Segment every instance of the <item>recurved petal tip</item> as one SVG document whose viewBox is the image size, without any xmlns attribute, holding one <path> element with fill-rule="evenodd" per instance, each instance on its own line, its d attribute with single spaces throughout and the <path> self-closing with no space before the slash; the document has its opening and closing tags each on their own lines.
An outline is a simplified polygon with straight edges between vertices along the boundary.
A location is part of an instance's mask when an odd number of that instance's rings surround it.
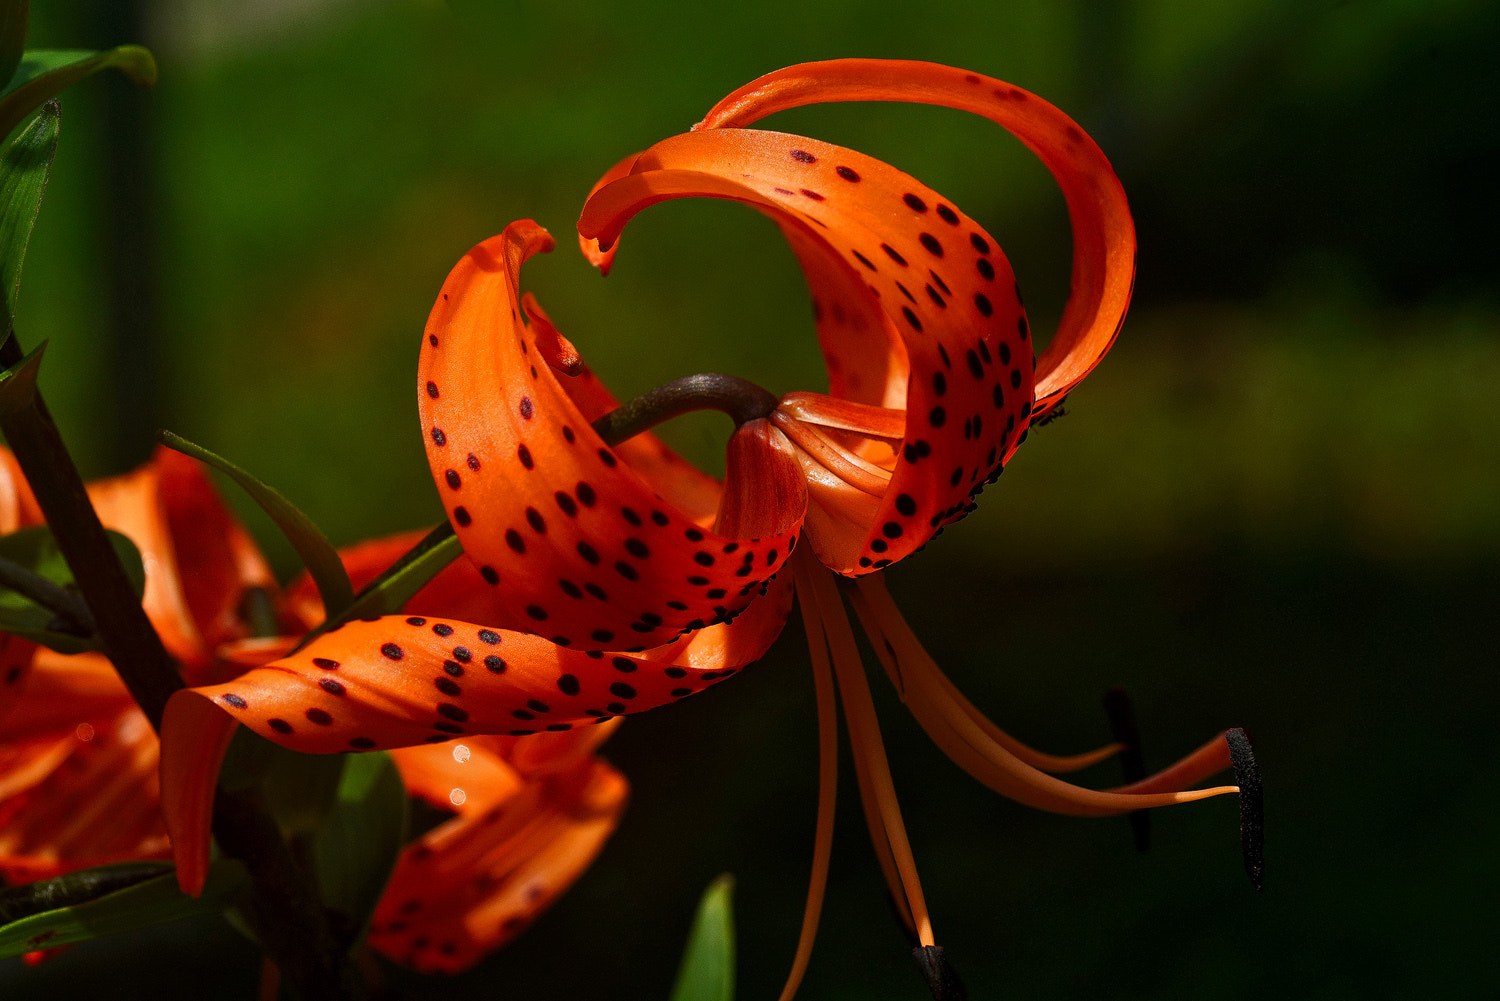
<svg viewBox="0 0 1500 1001">
<path fill-rule="evenodd" d="M 1262 781 L 1250 739 L 1245 730 L 1237 727 L 1227 731 L 1225 737 L 1239 791 L 1241 830 L 1241 845 L 1246 873 L 1257 891 L 1263 890 L 1264 870 L 1264 846 Z"/>
<path fill-rule="evenodd" d="M 917 947 L 912 953 L 935 1001 L 966 1001 L 968 995 L 956 972 L 947 960 L 944 949 L 938 945 Z"/>
</svg>

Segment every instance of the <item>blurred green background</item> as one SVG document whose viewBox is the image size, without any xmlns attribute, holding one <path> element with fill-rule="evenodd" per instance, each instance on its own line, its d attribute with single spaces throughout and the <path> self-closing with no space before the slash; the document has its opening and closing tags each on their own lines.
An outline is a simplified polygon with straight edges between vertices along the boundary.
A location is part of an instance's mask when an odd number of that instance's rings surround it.
<svg viewBox="0 0 1500 1001">
<path fill-rule="evenodd" d="M 621 397 L 690 371 L 732 371 L 779 391 L 823 387 L 804 287 L 773 226 L 738 205 L 702 201 L 658 205 L 635 222 L 615 273 L 602 282 L 574 251 L 570 228 L 593 179 L 620 156 L 690 127 L 719 96 L 762 73 L 796 61 L 852 55 L 932 59 L 999 76 L 1044 95 L 1083 123 L 1112 158 L 1131 197 L 1142 244 L 1135 307 L 1114 352 L 1068 401 L 1069 416 L 1037 431 L 972 518 L 890 575 L 892 589 L 941 665 L 1001 725 L 1048 750 L 1072 751 L 1107 739 L 1101 693 L 1120 684 L 1134 696 L 1150 765 L 1163 765 L 1227 724 L 1253 732 L 1267 783 L 1268 883 L 1257 896 L 1240 873 L 1235 804 L 1223 800 L 1156 814 L 1153 850 L 1137 856 L 1125 823 L 1037 815 L 993 796 L 947 763 L 878 683 L 893 766 L 937 931 L 975 999 L 1492 997 L 1499 885 L 1494 614 L 1500 597 L 1500 211 L 1492 187 L 1500 134 L 1500 6 L 1486 0 L 1287 0 L 949 3 L 547 4 L 349 0 L 36 3 L 33 45 L 149 44 L 161 62 L 161 84 L 143 95 L 108 77 L 66 93 L 60 153 L 27 264 L 18 327 L 27 346 L 51 338 L 43 389 L 88 476 L 119 472 L 145 459 L 158 425 L 205 443 L 280 486 L 342 544 L 439 519 L 419 441 L 412 376 L 420 330 L 444 274 L 468 247 L 523 216 L 552 228 L 560 250 L 527 266 L 528 285 Z M 795 622 L 771 656 L 728 686 L 627 725 L 606 750 L 636 786 L 624 824 L 593 871 L 522 939 L 468 975 L 438 982 L 392 973 L 391 986 L 419 998 L 665 998 L 697 895 L 720 870 L 737 875 L 742 999 L 774 998 L 792 956 L 812 841 L 816 744 L 806 655 Z M 919 176 L 988 226 L 1008 251 L 1039 331 L 1054 325 L 1066 293 L 1069 240 L 1062 202 L 1043 169 L 990 123 L 937 109 L 847 104 L 783 114 L 768 125 L 857 147 Z M 9 998 L 254 996 L 258 957 L 226 925 L 206 921 L 86 945 L 34 969 L 0 963 L 0 993 Z M 925 998 L 887 905 L 846 768 L 837 856 L 804 999 Z M 712 469 L 727 426 L 708 416 L 669 428 L 673 442 Z M 285 575 L 296 563 L 263 520 L 246 515 Z"/>
</svg>

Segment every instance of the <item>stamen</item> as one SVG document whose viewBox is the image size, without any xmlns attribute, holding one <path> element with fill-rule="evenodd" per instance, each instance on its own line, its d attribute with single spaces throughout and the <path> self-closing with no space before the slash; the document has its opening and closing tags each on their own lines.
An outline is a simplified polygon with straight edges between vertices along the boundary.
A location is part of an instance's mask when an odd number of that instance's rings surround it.
<svg viewBox="0 0 1500 1001">
<path fill-rule="evenodd" d="M 1249 737 L 1244 728 L 1233 728 L 1226 732 L 1225 737 L 1240 793 L 1241 844 L 1246 872 L 1257 891 L 1263 890 L 1264 866 L 1264 844 L 1262 782 Z"/>
<path fill-rule="evenodd" d="M 1142 746 L 1132 704 L 1126 692 L 1120 688 L 1113 688 L 1106 693 L 1103 701 L 1113 737 L 1123 748 L 1119 757 L 1126 785 L 1143 780 L 1146 774 Z M 1137 851 L 1144 852 L 1148 850 L 1150 838 L 1150 812 L 1139 809 L 1128 816 Z"/>
<path fill-rule="evenodd" d="M 814 426 L 800 421 L 779 410 L 771 415 L 772 422 L 796 445 L 840 479 L 865 493 L 878 497 L 884 494 L 890 482 L 891 473 L 855 455 Z"/>
<path fill-rule="evenodd" d="M 1143 808 L 1189 802 L 1240 791 L 1236 785 L 1181 791 L 1183 785 L 1213 771 L 1199 773 L 1205 765 L 1217 764 L 1220 771 L 1228 762 L 1205 755 L 1206 747 L 1165 772 L 1118 791 L 1097 791 L 1073 785 L 1040 771 L 997 741 L 952 699 L 951 684 L 916 641 L 883 588 L 864 577 L 853 584 L 854 593 L 867 600 L 855 605 L 878 650 L 889 635 L 904 642 L 892 643 L 892 651 L 900 650 L 907 705 L 924 730 L 954 762 L 993 790 L 1026 805 L 1064 814 L 1087 816 L 1116 815 Z M 876 600 L 884 596 L 877 613 Z M 1213 743 L 1223 749 L 1222 739 Z"/>
<path fill-rule="evenodd" d="M 819 770 L 819 788 L 813 860 L 803 920 L 792 967 L 778 1001 L 791 1001 L 799 987 L 809 962 L 817 931 L 828 876 L 834 826 L 837 777 L 837 720 L 833 677 L 823 625 L 813 602 L 805 600 L 802 604 L 804 625 L 812 658 L 818 720 Z M 804 561 L 794 559 L 798 590 L 806 587 Z"/>
<path fill-rule="evenodd" d="M 892 781 L 870 692 L 849 623 L 831 576 L 823 571 L 803 573 L 826 629 L 849 732 L 857 775 L 866 776 L 860 790 L 873 796 L 878 827 L 872 826 L 872 837 L 878 845 L 883 839 L 888 845 L 920 944 L 927 947 L 935 944 L 931 924 Z M 813 558 L 800 555 L 807 550 L 799 550 L 798 556 L 805 560 Z"/>
<path fill-rule="evenodd" d="M 909 664 L 919 668 L 932 662 L 901 617 L 879 577 L 862 578 L 854 587 L 846 589 L 883 665 L 897 687 L 903 702 L 907 701 L 902 665 Z M 999 728 L 967 700 L 952 682 L 933 664 L 932 671 L 918 681 L 938 685 L 944 698 L 939 705 L 940 711 L 962 713 L 990 739 L 1032 767 L 1048 773 L 1067 773 L 1082 769 L 1123 751 L 1126 745 L 1116 742 L 1079 755 L 1063 756 L 1051 755 L 1030 747 Z"/>
<path fill-rule="evenodd" d="M 914 948 L 913 953 L 929 989 L 935 1001 L 966 1001 L 968 995 L 952 966 L 947 961 L 944 949 L 939 945 Z"/>
</svg>

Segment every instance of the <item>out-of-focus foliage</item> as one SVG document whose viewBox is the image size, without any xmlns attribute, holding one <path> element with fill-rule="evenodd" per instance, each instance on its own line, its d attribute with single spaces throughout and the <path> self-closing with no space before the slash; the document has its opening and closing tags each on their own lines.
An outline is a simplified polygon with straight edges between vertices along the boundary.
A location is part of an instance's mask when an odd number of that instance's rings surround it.
<svg viewBox="0 0 1500 1001">
<path fill-rule="evenodd" d="M 33 239 L 18 323 L 27 346 L 51 337 L 43 389 L 90 476 L 122 470 L 147 455 L 156 424 L 203 442 L 295 497 L 337 544 L 439 520 L 412 406 L 418 336 L 443 275 L 467 248 L 520 216 L 548 225 L 561 247 L 526 269 L 531 288 L 592 365 L 625 395 L 691 371 L 731 371 L 780 391 L 823 386 L 804 288 L 774 227 L 736 204 L 685 201 L 651 208 L 632 225 L 614 273 L 602 282 L 574 251 L 569 233 L 589 184 L 617 158 L 692 125 L 717 98 L 765 70 L 839 54 L 935 59 L 1011 79 L 1070 111 L 1112 157 L 1133 203 L 1142 242 L 1136 306 L 1114 351 L 960 524 L 891 582 L 932 651 L 977 703 L 1024 738 L 1062 752 L 1105 738 L 1099 694 L 1120 683 L 1135 697 L 1150 763 L 1166 762 L 1215 725 L 1248 725 L 1266 771 L 1270 881 L 1259 898 L 1241 886 L 1232 806 L 1158 815 L 1153 853 L 1136 858 L 1124 827 L 1023 814 L 952 772 L 898 711 L 886 715 L 894 768 L 940 939 L 977 998 L 1474 996 L 1462 978 L 1494 940 L 1498 811 L 1475 777 L 1493 774 L 1494 649 L 1487 624 L 1500 597 L 1500 254 L 1488 174 L 1500 151 L 1500 8 L 1484 0 L 1017 2 L 688 4 L 156 0 L 134 34 L 111 22 L 128 3 L 39 4 L 32 17 L 36 44 L 147 43 L 163 68 L 152 93 L 106 78 L 70 90 L 49 198 Z M 714 694 L 630 722 L 610 748 L 637 791 L 621 830 L 589 876 L 516 945 L 470 974 L 435 986 L 392 974 L 416 996 L 666 997 L 698 891 L 722 870 L 736 872 L 741 995 L 773 996 L 792 957 L 813 830 L 814 737 L 805 655 L 791 642 Z M 1066 213 L 1044 170 L 988 123 L 933 109 L 848 104 L 787 113 L 766 125 L 857 147 L 920 176 L 984 223 L 1009 253 L 1039 332 L 1055 322 L 1067 289 Z M 806 998 L 922 997 L 848 800 Z M 188 925 L 122 943 L 94 942 L 35 971 L 0 966 L 0 994 L 62 997 L 178 969 L 196 985 L 221 976 L 251 996 L 255 966 L 219 928 Z M 722 419 L 704 416 L 669 429 L 675 443 L 712 468 L 723 450 Z M 296 560 L 263 519 L 258 534 L 285 572 Z M 126 100 L 143 109 L 135 131 L 109 132 Z M 115 190 L 142 163 L 149 186 Z M 123 337 L 120 316 L 150 321 Z"/>
</svg>

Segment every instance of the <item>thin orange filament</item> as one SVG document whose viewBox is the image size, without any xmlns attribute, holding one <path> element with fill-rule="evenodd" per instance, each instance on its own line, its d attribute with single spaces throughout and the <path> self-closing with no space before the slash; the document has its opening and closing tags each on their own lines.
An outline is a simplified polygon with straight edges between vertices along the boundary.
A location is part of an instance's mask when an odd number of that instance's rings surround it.
<svg viewBox="0 0 1500 1001">
<path fill-rule="evenodd" d="M 810 586 L 810 598 L 825 626 L 846 719 L 857 773 L 866 776 L 860 790 L 867 795 L 867 820 L 873 819 L 871 835 L 877 846 L 887 844 L 899 881 L 891 884 L 893 896 L 906 902 L 918 942 L 923 946 L 935 945 L 931 923 L 897 800 L 868 684 L 846 613 L 832 577 L 825 572 L 809 572 L 802 575 Z M 870 810 L 870 798 L 874 801 L 874 811 Z"/>
<path fill-rule="evenodd" d="M 1223 740 L 1218 738 L 1165 771 L 1119 790 L 1099 791 L 1077 786 L 1053 777 L 1042 769 L 1048 758 L 1006 737 L 963 699 L 916 639 L 877 577 L 862 578 L 850 586 L 851 599 L 888 672 L 901 685 L 907 704 L 925 731 L 953 761 L 990 789 L 1026 805 L 1068 815 L 1109 816 L 1144 808 L 1187 802 L 1239 792 L 1238 785 L 1191 790 L 1182 788 L 1224 769 L 1229 763 Z"/>
<path fill-rule="evenodd" d="M 791 1001 L 800 985 L 811 957 L 826 889 L 832 846 L 837 786 L 837 711 L 833 677 L 823 625 L 811 602 L 803 602 L 803 618 L 812 660 L 818 721 L 819 767 L 819 788 L 813 860 L 802 926 L 792 967 L 778 1001 Z M 807 588 L 805 560 L 794 559 L 797 588 L 800 592 Z"/>
</svg>

